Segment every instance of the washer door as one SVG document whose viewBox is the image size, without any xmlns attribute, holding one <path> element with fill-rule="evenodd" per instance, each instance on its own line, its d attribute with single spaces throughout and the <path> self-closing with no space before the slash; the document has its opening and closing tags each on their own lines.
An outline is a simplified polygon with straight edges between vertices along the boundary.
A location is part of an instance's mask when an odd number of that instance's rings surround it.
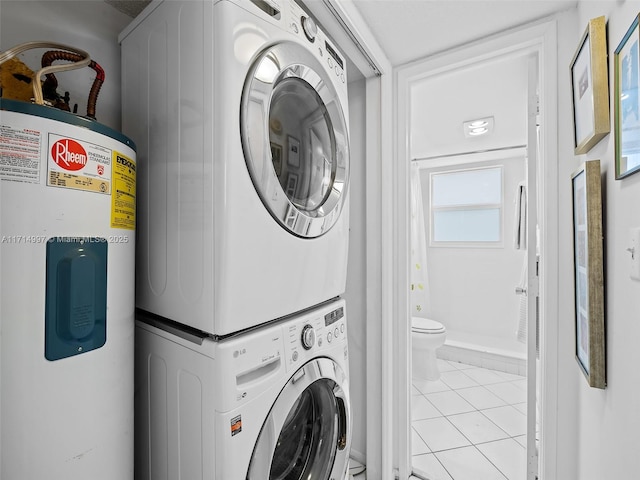
<svg viewBox="0 0 640 480">
<path fill-rule="evenodd" d="M 277 44 L 263 51 L 254 62 L 244 85 L 241 112 L 241 133 L 245 159 L 254 185 L 262 201 L 274 218 L 286 229 L 297 236 L 310 238 L 317 237 L 328 231 L 338 219 L 346 197 L 349 168 L 348 135 L 344 112 L 332 80 L 317 59 L 307 49 L 297 44 L 289 42 Z"/>
<path fill-rule="evenodd" d="M 348 388 L 346 375 L 335 362 L 326 358 L 318 358 L 307 363 L 295 373 L 278 396 L 262 428 L 255 447 L 246 480 L 341 480 L 346 477 L 351 439 Z"/>
</svg>

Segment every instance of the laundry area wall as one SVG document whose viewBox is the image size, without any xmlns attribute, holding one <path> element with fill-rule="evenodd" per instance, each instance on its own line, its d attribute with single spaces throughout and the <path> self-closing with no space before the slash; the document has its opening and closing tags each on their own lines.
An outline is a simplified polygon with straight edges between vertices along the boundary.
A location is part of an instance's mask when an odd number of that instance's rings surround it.
<svg viewBox="0 0 640 480">
<path fill-rule="evenodd" d="M 558 321 L 559 328 L 558 347 L 558 479 L 600 480 L 606 478 L 632 478 L 640 469 L 640 457 L 636 454 L 640 448 L 640 417 L 637 406 L 640 402 L 640 387 L 637 370 L 640 359 L 637 341 L 640 336 L 640 324 L 637 320 L 640 309 L 640 282 L 629 277 L 631 254 L 626 250 L 630 245 L 629 229 L 640 227 L 637 207 L 640 203 L 640 173 L 615 181 L 614 52 L 640 11 L 640 2 L 580 1 L 575 15 L 562 19 L 558 26 L 559 42 L 558 92 L 559 140 L 558 164 L 559 206 L 559 283 L 560 287 Z M 606 351 L 607 388 L 603 390 L 590 388 L 575 360 L 573 274 L 573 221 L 571 176 L 585 160 L 600 159 L 602 174 L 603 225 L 604 234 Z M 569 66 L 590 18 L 606 16 L 610 116 L 611 132 L 584 155 L 573 155 L 573 129 Z"/>
</svg>

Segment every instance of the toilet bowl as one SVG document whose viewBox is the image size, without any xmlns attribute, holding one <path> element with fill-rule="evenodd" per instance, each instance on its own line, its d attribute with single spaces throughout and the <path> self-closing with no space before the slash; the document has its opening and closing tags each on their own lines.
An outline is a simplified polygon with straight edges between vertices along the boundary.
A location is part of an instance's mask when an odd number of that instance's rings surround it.
<svg viewBox="0 0 640 480">
<path fill-rule="evenodd" d="M 412 317 L 412 375 L 413 379 L 434 381 L 440 379 L 440 374 L 436 357 L 436 350 L 445 343 L 446 335 L 446 329 L 442 324 L 434 320 L 418 317 Z"/>
</svg>

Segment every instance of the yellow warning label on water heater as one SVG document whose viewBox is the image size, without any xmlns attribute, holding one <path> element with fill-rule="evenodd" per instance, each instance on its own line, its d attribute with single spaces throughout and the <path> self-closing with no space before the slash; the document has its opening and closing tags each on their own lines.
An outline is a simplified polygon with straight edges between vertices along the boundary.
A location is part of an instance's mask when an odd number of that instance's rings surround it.
<svg viewBox="0 0 640 480">
<path fill-rule="evenodd" d="M 136 165 L 135 161 L 120 153 L 114 151 L 112 161 L 112 195 L 111 228 L 117 228 L 134 230 L 136 223 Z"/>
</svg>

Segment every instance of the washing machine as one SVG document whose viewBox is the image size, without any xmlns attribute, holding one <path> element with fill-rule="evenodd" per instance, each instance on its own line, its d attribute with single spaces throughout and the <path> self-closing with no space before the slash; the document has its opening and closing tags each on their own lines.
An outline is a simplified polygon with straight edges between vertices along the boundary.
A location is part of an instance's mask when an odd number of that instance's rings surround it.
<svg viewBox="0 0 640 480">
<path fill-rule="evenodd" d="M 185 329 L 152 317 L 138 318 L 136 331 L 136 480 L 188 479 L 196 480 L 345 480 L 352 434 L 349 393 L 345 301 L 337 300 L 284 320 L 217 342 L 197 331 Z"/>
<path fill-rule="evenodd" d="M 220 338 L 289 315 L 341 295 L 345 291 L 348 239 L 349 143 L 345 57 L 301 6 L 290 0 L 208 0 L 204 1 L 155 1 L 119 36 L 122 52 L 123 131 L 138 143 L 137 307 Z"/>
</svg>

